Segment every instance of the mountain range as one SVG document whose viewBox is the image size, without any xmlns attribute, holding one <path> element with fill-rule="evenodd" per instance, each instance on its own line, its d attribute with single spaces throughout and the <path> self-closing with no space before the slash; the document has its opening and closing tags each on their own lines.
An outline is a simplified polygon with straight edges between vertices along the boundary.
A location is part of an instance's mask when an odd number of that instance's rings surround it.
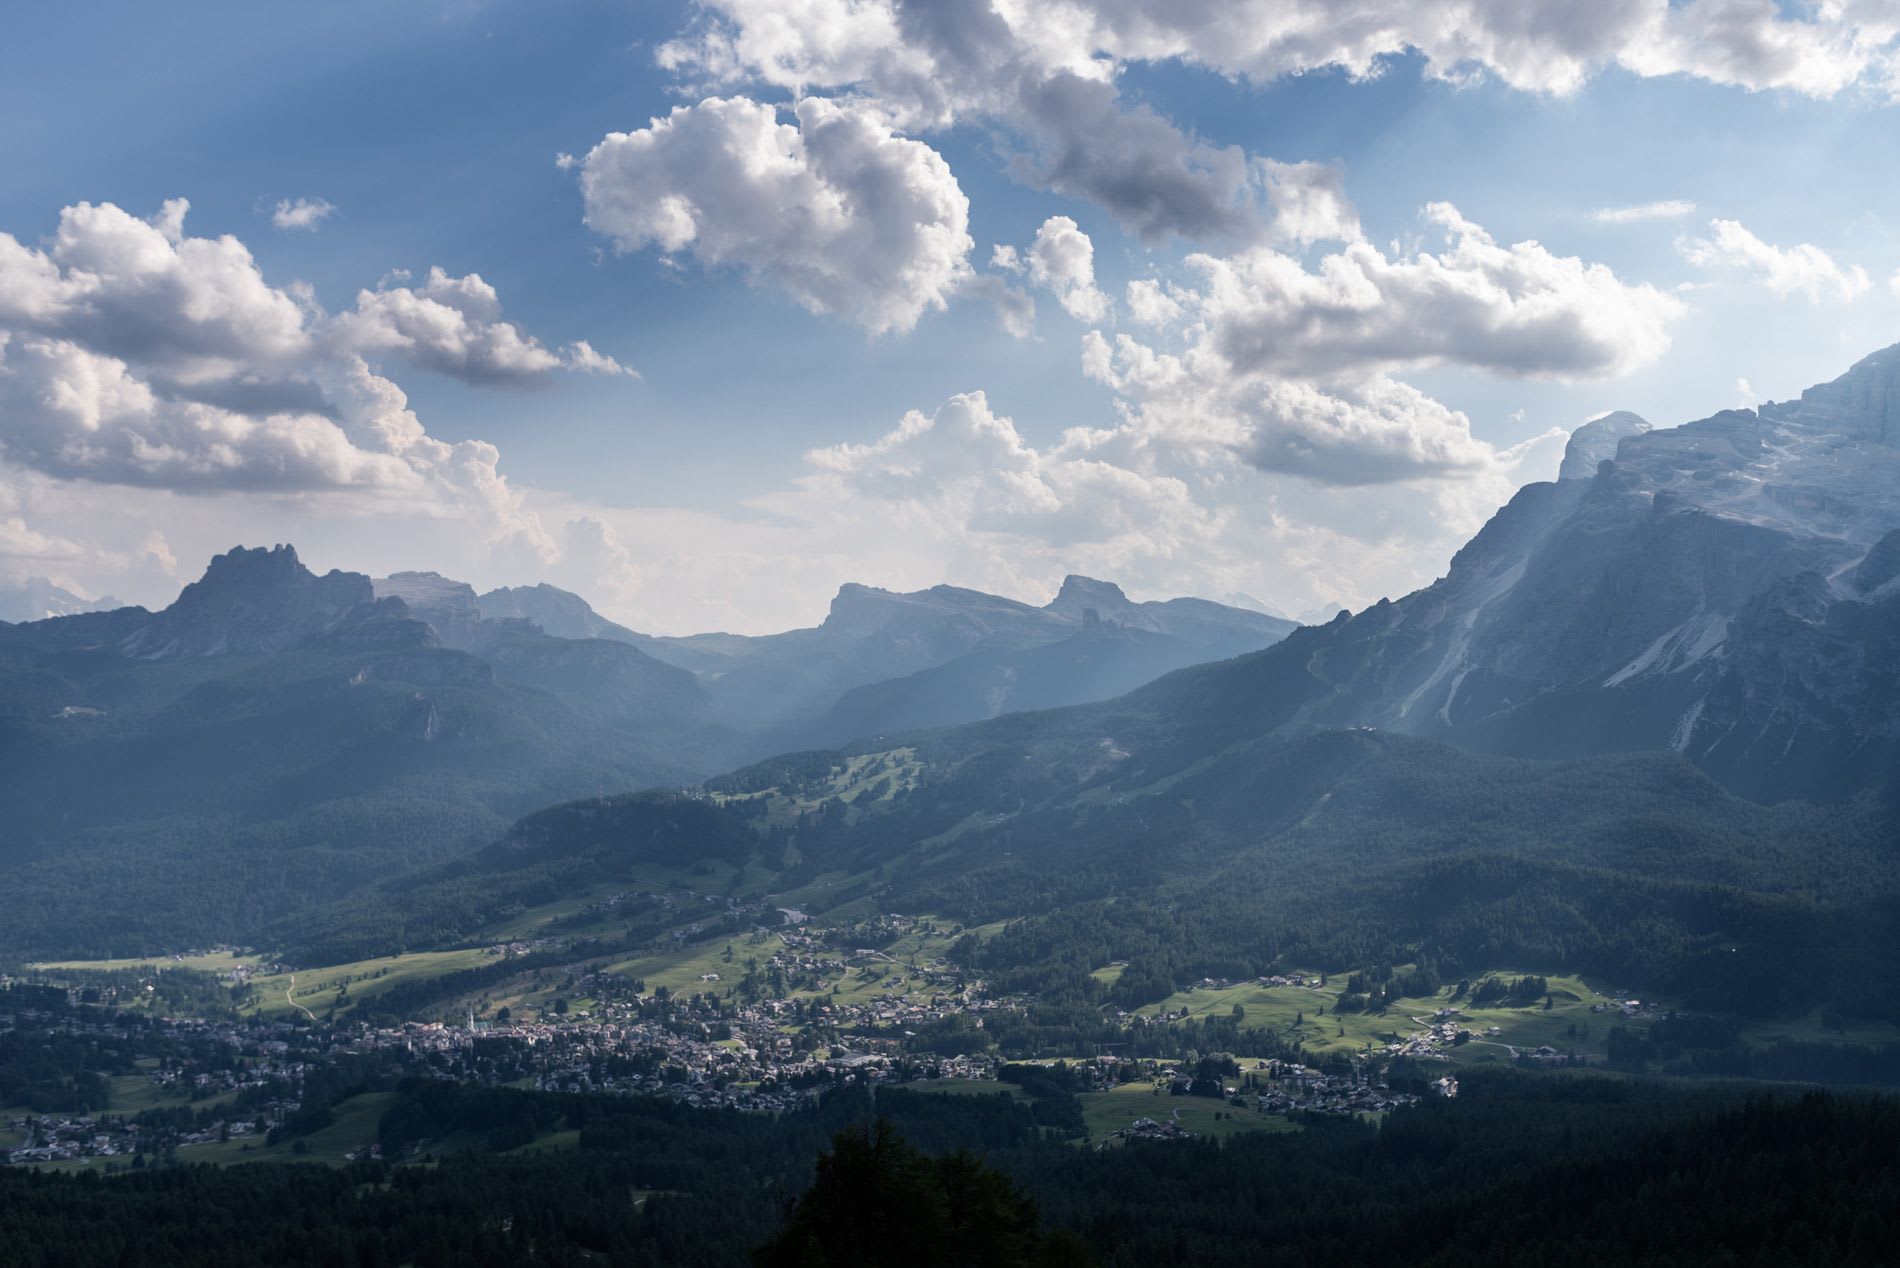
<svg viewBox="0 0 1900 1268">
<path fill-rule="evenodd" d="M 635 787 L 689 784 L 763 753 L 856 735 L 828 712 L 842 693 L 886 674 L 938 669 L 966 657 L 1047 654 L 1023 667 L 1032 680 L 987 696 L 978 715 L 1106 697 L 1191 661 L 1266 646 L 1288 623 L 1193 600 L 1134 605 L 1113 586 L 1075 579 L 1047 609 L 946 586 L 911 596 L 847 585 L 822 627 L 762 638 L 648 639 L 597 615 L 583 599 L 545 585 L 486 593 L 432 573 L 314 575 L 288 546 L 229 551 L 158 613 L 134 607 L 0 626 L 0 796 L 11 825 L 0 859 L 14 882 L 0 909 L 14 945 L 84 948 L 95 921 L 82 901 L 102 875 L 163 901 L 140 903 L 108 932 L 146 947 L 178 938 L 222 937 L 494 837 L 515 817 L 552 802 Z M 859 706 L 853 716 L 868 731 L 962 719 L 961 699 Z M 1119 620 L 1131 623 L 1107 670 L 1087 643 Z"/>
<path fill-rule="evenodd" d="M 1614 415 L 1579 430 L 1564 461 L 1573 478 L 1526 486 L 1454 557 L 1446 576 L 1418 592 L 1301 633 L 1242 670 L 1279 734 L 1332 726 L 1366 726 L 1447 740 L 1479 751 L 1552 757 L 1649 750 L 1681 752 L 1732 790 L 1760 799 L 1843 797 L 1890 779 L 1900 758 L 1900 413 L 1900 349 L 1887 349 L 1795 400 L 1720 413 L 1676 428 L 1652 430 L 1632 415 Z"/>
<path fill-rule="evenodd" d="M 828 907 L 862 901 L 1069 929 L 1105 919 L 1151 987 L 1221 959 L 1258 964 L 1324 914 L 1327 933 L 1391 951 L 1488 939 L 1542 955 L 1557 947 L 1689 981 L 1721 943 L 1759 971 L 1795 936 L 1816 975 L 1840 977 L 1830 932 L 1874 928 L 1891 915 L 1900 615 L 1900 353 L 1888 350 L 1797 399 L 1663 429 L 1617 414 L 1578 429 L 1558 480 L 1522 488 L 1425 589 L 1310 628 L 1207 602 L 1132 603 L 1114 586 L 1073 576 L 1044 607 L 945 586 L 906 595 L 846 585 L 821 626 L 769 636 L 645 637 L 549 586 L 480 593 L 432 573 L 311 575 L 287 548 L 232 552 L 160 614 L 129 608 L 0 628 L 0 793 L 15 810 L 6 919 L 20 945 L 97 945 L 77 912 L 102 884 L 155 897 L 105 933 L 117 945 L 265 930 L 275 945 L 356 953 L 470 937 L 500 910 L 617 872 L 655 851 L 676 862 L 731 854 L 767 890 L 823 884 Z M 694 782 L 773 750 L 781 753 L 685 792 L 628 801 L 618 791 Z M 1650 912 L 1635 943 L 1619 934 L 1619 903 Z M 565 811 L 504 827 L 537 806 L 598 793 Z"/>
<path fill-rule="evenodd" d="M 1900 615 L 1899 352 L 1887 351 L 1794 401 L 1654 430 L 1627 416 L 1578 434 L 1566 478 L 1523 488 L 1428 587 L 1231 660 L 1186 668 L 1113 699 L 777 757 L 707 782 L 703 794 L 609 798 L 527 818 L 487 850 L 281 930 L 280 941 L 315 957 L 456 942 L 508 912 L 690 862 L 734 868 L 734 891 L 784 896 L 834 919 L 893 909 L 1006 928 L 961 950 L 969 964 L 1048 999 L 1137 1005 L 1205 976 L 1246 977 L 1277 963 L 1533 963 L 1645 982 L 1701 1007 L 1748 1013 L 1804 1011 L 1824 1002 L 1841 1014 L 1900 1018 L 1900 887 L 1893 686 Z M 1110 987 L 1091 974 L 1107 963 L 1126 965 Z"/>
</svg>

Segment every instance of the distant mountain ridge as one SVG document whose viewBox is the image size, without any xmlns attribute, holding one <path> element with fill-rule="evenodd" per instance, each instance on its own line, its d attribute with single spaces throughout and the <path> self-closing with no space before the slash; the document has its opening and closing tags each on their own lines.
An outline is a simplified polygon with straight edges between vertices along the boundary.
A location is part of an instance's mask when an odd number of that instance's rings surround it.
<svg viewBox="0 0 1900 1268">
<path fill-rule="evenodd" d="M 1297 627 L 1286 619 L 1193 598 L 1134 603 L 1114 584 L 1072 574 L 1044 607 L 948 585 L 903 594 L 856 584 L 842 586 L 821 626 L 766 636 L 699 635 L 643 643 L 652 654 L 698 670 L 721 714 L 775 725 L 769 734 L 779 746 L 837 741 L 840 726 L 863 726 L 864 733 L 968 720 L 1024 707 L 990 695 L 991 705 L 973 713 L 967 699 L 917 712 L 918 694 L 983 675 L 975 663 L 938 679 L 936 688 L 904 683 L 912 675 L 947 669 L 969 655 L 991 662 L 1073 640 L 1088 620 L 1160 637 L 1147 641 L 1145 657 L 1127 643 L 1120 672 L 1098 678 L 1062 670 L 1059 657 L 1033 657 L 1039 670 L 1055 676 L 1037 682 L 1032 693 L 1042 707 L 1086 703 L 1191 663 L 1223 659 L 1270 645 Z M 892 712 L 879 712 L 880 683 L 888 684 Z M 801 719 L 815 719 L 809 730 L 800 730 Z"/>
<path fill-rule="evenodd" d="M 55 583 L 46 577 L 29 577 L 14 587 L 0 589 L 0 623 L 24 623 L 92 612 L 109 611 L 127 606 L 115 598 L 106 595 L 96 600 L 87 599 Z"/>
<path fill-rule="evenodd" d="M 400 598 L 451 645 L 474 647 L 495 621 L 525 621 L 556 637 L 604 639 L 636 647 L 655 659 L 696 673 L 723 723 L 758 735 L 752 755 L 837 742 L 860 734 L 968 721 L 1026 707 L 1055 707 L 1107 698 L 1189 664 L 1221 659 L 1267 646 L 1297 627 L 1286 619 L 1194 598 L 1135 603 L 1115 584 L 1071 574 L 1045 607 L 946 584 L 907 594 L 849 582 L 840 588 L 821 626 L 762 636 L 715 634 L 660 636 L 643 635 L 600 616 L 582 597 L 549 585 L 500 589 L 478 596 L 472 587 L 431 572 L 402 572 L 375 581 L 377 596 Z M 1132 632 L 1109 654 L 1100 634 L 1073 644 L 1090 622 Z M 1028 654 L 1061 645 L 1068 653 Z"/>
<path fill-rule="evenodd" d="M 824 628 L 765 638 L 650 639 L 598 616 L 583 599 L 546 585 L 488 592 L 431 572 L 313 574 L 288 545 L 230 550 L 159 612 L 134 607 L 0 626 L 0 798 L 10 830 L 0 842 L 0 945 L 66 950 L 129 948 L 232 937 L 268 918 L 490 838 L 514 817 L 553 801 L 658 785 L 687 785 L 781 746 L 810 747 L 814 718 L 793 718 L 775 732 L 769 718 L 816 700 L 815 716 L 866 675 L 942 665 L 971 650 L 1059 645 L 1083 628 L 1079 618 L 949 586 L 905 596 L 847 585 Z M 1057 655 L 1017 698 L 1055 704 L 1120 692 L 1206 647 L 1130 629 L 1127 638 L 1166 648 L 1161 660 L 1124 659 L 1115 675 L 1070 673 Z M 1130 620 L 1219 627 L 1223 610 L 1213 605 L 1134 605 L 1107 586 L 1095 597 Z M 90 915 L 101 873 L 117 876 L 125 918 L 102 930 Z M 928 713 L 905 717 L 907 725 L 942 720 Z M 696 673 L 667 659 L 714 666 Z"/>
</svg>

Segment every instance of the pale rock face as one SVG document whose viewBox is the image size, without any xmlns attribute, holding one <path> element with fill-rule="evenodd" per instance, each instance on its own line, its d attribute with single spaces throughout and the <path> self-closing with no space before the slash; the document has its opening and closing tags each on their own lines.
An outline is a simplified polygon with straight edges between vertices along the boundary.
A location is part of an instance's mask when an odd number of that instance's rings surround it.
<svg viewBox="0 0 1900 1268">
<path fill-rule="evenodd" d="M 1651 430 L 1651 425 L 1639 416 L 1627 411 L 1617 411 L 1582 424 L 1571 434 L 1559 471 L 1559 480 L 1587 479 L 1596 475 L 1601 462 L 1615 458 L 1618 444 L 1626 437 L 1640 435 Z"/>
<path fill-rule="evenodd" d="M 413 615 L 429 624 L 446 645 L 466 648 L 473 642 L 482 616 L 474 590 L 468 584 L 445 577 L 432 571 L 403 571 L 372 581 L 376 599 L 398 598 L 405 604 Z"/>
<path fill-rule="evenodd" d="M 1289 641 L 1286 691 L 1300 698 L 1284 726 L 1371 725 L 1529 757 L 1675 748 L 1745 795 L 1770 798 L 1838 795 L 1890 777 L 1900 763 L 1900 436 L 1900 348 L 1868 356 L 1839 379 L 1758 411 L 1730 410 L 1675 428 L 1652 430 L 1632 415 L 1610 415 L 1577 430 L 1558 483 L 1527 486 L 1455 557 L 1446 577 L 1422 591 Z"/>
<path fill-rule="evenodd" d="M 637 644 L 646 641 L 641 635 L 601 616 L 580 596 L 545 583 L 537 585 L 501 588 L 482 595 L 479 600 L 480 616 L 486 620 L 527 620 L 552 636 L 571 639 L 600 638 Z"/>
</svg>

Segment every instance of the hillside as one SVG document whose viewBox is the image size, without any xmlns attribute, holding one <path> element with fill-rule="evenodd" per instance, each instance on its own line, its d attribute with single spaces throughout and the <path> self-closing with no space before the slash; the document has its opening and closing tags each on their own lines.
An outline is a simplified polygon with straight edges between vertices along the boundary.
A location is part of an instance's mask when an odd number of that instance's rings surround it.
<svg viewBox="0 0 1900 1268">
<path fill-rule="evenodd" d="M 1886 1017 L 1900 1007 L 1900 982 L 1890 980 L 1897 901 L 1890 814 L 1870 804 L 1766 807 L 1731 796 L 1677 756 L 1644 755 L 1555 763 L 1490 758 L 1404 737 L 1359 731 L 1222 743 L 1121 703 L 922 735 L 898 750 L 787 756 L 712 782 L 706 798 L 649 795 L 573 804 L 527 818 L 489 849 L 434 873 L 387 884 L 281 931 L 295 955 L 321 963 L 405 947 L 452 945 L 510 915 L 575 894 L 610 892 L 692 869 L 738 898 L 766 896 L 836 920 L 890 910 L 937 914 L 971 926 L 1017 922 L 964 954 L 1003 981 L 1050 996 L 1143 1004 L 1204 976 L 1248 977 L 1285 962 L 1340 965 L 1430 959 L 1448 972 L 1503 960 L 1625 976 L 1711 1006 L 1769 1011 L 1846 996 Z M 1089 975 L 1111 961 L 1126 964 L 1112 991 Z"/>
<path fill-rule="evenodd" d="M 285 547 L 225 554 L 161 613 L 134 608 L 0 628 L 0 795 L 10 819 L 0 858 L 9 873 L 0 908 L 10 947 L 140 949 L 233 937 L 265 920 L 482 841 L 534 806 L 579 795 L 695 779 L 731 761 L 732 738 L 717 726 L 693 677 L 616 642 L 557 640 L 521 623 L 490 629 L 477 644 L 454 648 L 397 598 L 375 599 L 369 578 L 337 571 L 317 578 Z"/>
</svg>

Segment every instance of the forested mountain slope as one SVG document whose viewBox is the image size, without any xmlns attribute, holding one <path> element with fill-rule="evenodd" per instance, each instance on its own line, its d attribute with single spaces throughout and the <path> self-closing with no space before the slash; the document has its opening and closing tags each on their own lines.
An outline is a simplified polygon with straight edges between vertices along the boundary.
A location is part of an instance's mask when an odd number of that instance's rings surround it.
<svg viewBox="0 0 1900 1268">
<path fill-rule="evenodd" d="M 262 920 L 482 841 L 534 806 L 574 796 L 695 779 L 733 760 L 733 737 L 716 724 L 694 678 L 619 643 L 554 639 L 521 622 L 494 626 L 465 648 L 451 647 L 399 599 L 375 600 L 368 577 L 338 572 L 317 578 L 283 547 L 227 553 L 161 613 L 132 608 L 0 628 L 0 797 L 9 825 L 0 847 L 0 927 L 12 948 L 155 947 L 237 936 Z"/>
</svg>

